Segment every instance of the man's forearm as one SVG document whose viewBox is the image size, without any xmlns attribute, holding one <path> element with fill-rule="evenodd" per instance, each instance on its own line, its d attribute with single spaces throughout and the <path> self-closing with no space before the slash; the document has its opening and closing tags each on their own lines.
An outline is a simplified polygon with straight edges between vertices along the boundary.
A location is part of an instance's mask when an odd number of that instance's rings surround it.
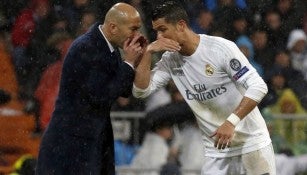
<svg viewBox="0 0 307 175">
<path fill-rule="evenodd" d="M 231 123 L 234 127 L 247 115 L 256 107 L 258 103 L 252 99 L 249 98 L 244 96 L 238 107 L 234 110 L 232 114 L 230 114 L 226 120 Z"/>
<path fill-rule="evenodd" d="M 134 82 L 135 86 L 141 89 L 145 89 L 149 86 L 151 70 L 150 71 L 151 65 L 151 58 L 152 54 L 149 52 L 145 52 L 137 68 L 136 67 L 136 72 Z"/>
<path fill-rule="evenodd" d="M 134 83 L 135 86 L 141 89 L 146 89 L 149 85 L 150 81 L 151 67 L 151 61 L 152 53 L 163 51 L 168 51 L 172 52 L 179 51 L 181 48 L 178 42 L 166 38 L 160 37 L 159 39 L 155 41 L 148 45 L 138 66 L 136 70 L 136 74 L 135 78 Z"/>
<path fill-rule="evenodd" d="M 256 107 L 258 103 L 255 101 L 249 98 L 244 96 L 238 107 L 237 107 L 233 113 L 237 115 L 241 120 L 248 114 Z"/>
</svg>

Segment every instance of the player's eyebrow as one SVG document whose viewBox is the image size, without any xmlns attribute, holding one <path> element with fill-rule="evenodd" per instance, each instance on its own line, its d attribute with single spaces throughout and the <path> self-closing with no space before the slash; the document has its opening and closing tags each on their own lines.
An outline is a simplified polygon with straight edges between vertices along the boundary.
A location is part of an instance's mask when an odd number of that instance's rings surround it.
<svg viewBox="0 0 307 175">
<path fill-rule="evenodd" d="M 156 30 L 161 30 L 165 29 L 165 26 L 161 25 L 153 29 Z"/>
</svg>

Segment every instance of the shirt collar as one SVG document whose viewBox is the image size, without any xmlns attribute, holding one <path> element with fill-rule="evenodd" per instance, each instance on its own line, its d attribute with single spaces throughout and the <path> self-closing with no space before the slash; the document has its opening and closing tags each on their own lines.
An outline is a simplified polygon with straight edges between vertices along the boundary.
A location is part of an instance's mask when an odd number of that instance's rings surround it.
<svg viewBox="0 0 307 175">
<path fill-rule="evenodd" d="M 98 28 L 101 33 L 105 39 L 111 52 L 111 53 L 115 50 L 111 43 L 110 43 L 104 34 L 102 30 L 102 25 L 99 25 Z"/>
</svg>

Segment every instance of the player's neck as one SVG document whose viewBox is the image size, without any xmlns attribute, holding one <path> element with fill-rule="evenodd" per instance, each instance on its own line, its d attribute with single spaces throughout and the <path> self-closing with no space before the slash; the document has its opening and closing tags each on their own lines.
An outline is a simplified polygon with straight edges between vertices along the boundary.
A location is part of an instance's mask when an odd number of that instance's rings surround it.
<svg viewBox="0 0 307 175">
<path fill-rule="evenodd" d="M 183 37 L 187 39 L 185 40 L 184 41 L 182 45 L 181 43 L 181 50 L 178 52 L 182 55 L 187 56 L 191 56 L 196 50 L 199 44 L 200 40 L 200 36 L 197 34 L 193 32 L 189 32 Z"/>
</svg>

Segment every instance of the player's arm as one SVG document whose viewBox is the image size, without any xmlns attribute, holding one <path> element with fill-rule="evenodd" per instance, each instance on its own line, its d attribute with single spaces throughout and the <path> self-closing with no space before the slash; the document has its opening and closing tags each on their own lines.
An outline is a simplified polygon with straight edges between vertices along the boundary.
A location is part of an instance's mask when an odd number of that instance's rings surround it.
<svg viewBox="0 0 307 175">
<path fill-rule="evenodd" d="M 238 120 L 241 120 L 249 113 L 258 105 L 258 102 L 254 101 L 256 100 L 251 99 L 248 97 L 244 96 L 238 107 L 237 107 L 233 113 L 234 114 L 240 119 Z M 227 121 L 231 123 L 232 125 L 236 126 L 236 123 L 234 123 L 228 119 Z"/>
<path fill-rule="evenodd" d="M 267 86 L 263 79 L 261 78 L 257 72 L 253 72 L 242 82 L 243 86 L 247 87 L 247 89 L 241 102 L 238 107 L 237 107 L 233 113 L 233 114 L 237 115 L 240 119 L 241 120 L 255 108 L 261 101 L 264 97 L 267 94 L 268 90 Z M 236 125 L 236 123 L 231 123 L 234 125 Z"/>
<path fill-rule="evenodd" d="M 133 94 L 134 96 L 139 98 L 143 97 L 143 98 L 149 95 L 150 88 L 149 83 L 150 85 L 151 73 L 151 62 L 152 54 L 156 52 L 165 51 L 172 51 L 172 52 L 180 50 L 180 47 L 178 43 L 172 40 L 164 38 L 160 38 L 147 46 L 141 60 L 136 69 L 136 72 L 134 81 Z"/>
<path fill-rule="evenodd" d="M 244 84 L 248 87 L 245 93 L 244 96 L 239 104 L 230 116 L 228 116 L 227 120 L 223 123 L 211 137 L 217 136 L 216 140 L 215 145 L 218 149 L 223 149 L 228 146 L 230 145 L 232 137 L 233 137 L 235 126 L 247 115 L 254 109 L 266 94 L 267 92 L 267 86 L 260 76 L 255 72 L 249 75 Z"/>
<path fill-rule="evenodd" d="M 220 149 L 223 149 L 230 144 L 232 138 L 234 133 L 235 126 L 247 115 L 254 109 L 267 93 L 268 89 L 266 84 L 256 71 L 250 64 L 245 57 L 234 44 L 229 47 L 232 47 L 231 51 L 228 51 L 230 59 L 226 60 L 226 65 L 225 69 L 234 80 L 239 84 L 246 89 L 244 96 L 239 104 L 232 113 L 228 116 L 226 121 L 217 129 L 217 131 L 212 134 L 211 137 L 216 137 L 215 146 Z"/>
</svg>

